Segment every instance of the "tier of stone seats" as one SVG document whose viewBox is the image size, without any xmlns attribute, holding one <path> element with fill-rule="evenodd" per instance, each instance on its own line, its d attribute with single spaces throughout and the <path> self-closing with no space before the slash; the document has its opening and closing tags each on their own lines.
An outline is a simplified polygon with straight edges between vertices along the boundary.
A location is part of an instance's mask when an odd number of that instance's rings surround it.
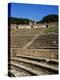
<svg viewBox="0 0 60 80">
<path fill-rule="evenodd" d="M 34 38 L 32 37 L 34 36 L 11 36 L 11 41 L 10 39 L 11 45 L 10 43 L 11 47 L 12 48 L 21 48 L 25 45 Z"/>
<path fill-rule="evenodd" d="M 38 38 L 34 40 L 34 41 L 28 48 L 40 49 L 43 48 L 44 49 L 45 48 L 49 49 L 47 48 L 58 48 L 58 34 L 56 33 L 45 33 L 47 34 L 42 34 L 39 36 L 38 37 Z"/>
<path fill-rule="evenodd" d="M 20 36 L 21 35 L 25 35 L 25 36 L 27 35 L 31 35 L 40 34 L 42 30 L 43 32 L 44 28 L 36 28 L 34 29 L 21 29 L 11 30 L 11 35 L 15 35 L 16 37 L 16 35 Z"/>
<path fill-rule="evenodd" d="M 22 55 L 21 56 L 11 57 L 13 58 L 9 59 L 10 63 L 9 61 L 9 66 L 11 66 L 15 67 L 12 69 L 12 67 L 9 69 L 9 71 L 10 73 L 15 75 L 16 77 L 20 77 L 26 75 L 24 76 L 33 76 L 33 75 L 37 76 L 41 75 L 45 75 L 50 74 L 48 75 L 54 74 L 58 74 L 58 64 L 58 60 L 54 60 L 54 59 L 49 60 L 46 58 L 39 58 L 30 56 Z M 22 69 L 24 73 L 24 71 L 27 72 L 27 73 L 21 75 L 21 71 Z M 53 64 L 54 61 L 57 62 L 57 64 L 55 63 Z M 52 61 L 50 64 L 49 61 Z M 11 71 L 10 72 L 10 70 L 11 70 Z M 13 73 L 14 72 L 16 73 Z M 29 72 L 29 75 L 28 74 Z"/>
</svg>

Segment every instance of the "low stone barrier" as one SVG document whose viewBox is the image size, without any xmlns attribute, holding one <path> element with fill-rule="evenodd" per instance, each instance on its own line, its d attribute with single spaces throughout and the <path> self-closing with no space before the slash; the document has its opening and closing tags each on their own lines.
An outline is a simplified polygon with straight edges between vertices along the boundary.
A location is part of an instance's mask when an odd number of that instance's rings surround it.
<svg viewBox="0 0 60 80">
<path fill-rule="evenodd" d="M 11 55 L 11 56 L 15 56 L 18 55 L 16 56 L 21 55 L 26 55 L 38 57 L 42 57 L 52 59 L 57 59 L 58 57 L 58 49 L 29 49 L 17 48 L 11 48 L 11 53 L 10 51 Z"/>
</svg>

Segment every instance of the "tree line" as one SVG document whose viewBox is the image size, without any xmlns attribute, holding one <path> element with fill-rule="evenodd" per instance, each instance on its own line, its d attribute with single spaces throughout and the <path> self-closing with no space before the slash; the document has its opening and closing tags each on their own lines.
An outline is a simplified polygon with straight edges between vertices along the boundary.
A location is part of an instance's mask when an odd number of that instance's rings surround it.
<svg viewBox="0 0 60 80">
<path fill-rule="evenodd" d="M 48 15 L 43 17 L 42 20 L 38 21 L 37 24 L 41 23 L 45 23 L 54 22 L 58 22 L 58 15 L 54 15 L 56 14 L 52 15 Z"/>
<path fill-rule="evenodd" d="M 29 22 L 35 22 L 31 20 L 30 19 L 20 18 L 9 17 L 8 20 L 8 24 L 29 24 Z M 58 21 L 58 15 L 54 15 L 56 14 L 52 15 L 48 15 L 43 17 L 42 20 L 36 22 L 37 24 L 44 23 L 54 22 Z"/>
<path fill-rule="evenodd" d="M 30 19 L 29 21 L 29 19 L 19 18 L 9 17 L 8 19 L 8 23 L 13 24 L 29 24 Z"/>
</svg>

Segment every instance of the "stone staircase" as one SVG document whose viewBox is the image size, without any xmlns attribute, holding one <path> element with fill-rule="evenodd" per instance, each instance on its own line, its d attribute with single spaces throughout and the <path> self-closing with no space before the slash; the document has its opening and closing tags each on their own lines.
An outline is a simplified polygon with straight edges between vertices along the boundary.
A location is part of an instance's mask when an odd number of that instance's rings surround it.
<svg viewBox="0 0 60 80">
<path fill-rule="evenodd" d="M 41 34 L 41 30 L 37 29 L 39 30 L 31 29 L 33 30 L 23 30 L 19 29 L 19 30 L 12 33 L 11 34 L 11 45 L 10 43 L 11 47 L 11 52 L 10 56 L 11 55 L 8 59 L 8 76 L 13 77 L 17 77 L 30 76 L 34 76 L 47 75 L 47 74 L 49 75 L 54 74 L 58 74 L 58 65 L 59 61 L 58 63 L 58 58 L 54 57 L 58 55 L 58 51 L 57 53 L 58 47 L 58 34 L 53 33 L 52 35 L 52 33 L 46 34 Z M 47 49 L 51 49 L 52 50 L 47 50 Z M 38 55 L 38 56 L 37 58 L 36 55 Z M 41 57 L 39 57 L 40 54 Z M 52 53 L 52 57 L 51 55 Z M 35 49 L 37 50 L 34 50 Z M 39 49 L 41 50 L 38 50 Z M 43 50 L 44 49 L 46 50 Z"/>
<path fill-rule="evenodd" d="M 20 55 L 20 56 L 13 57 L 10 59 L 9 60 L 9 67 L 8 72 L 9 74 L 8 75 L 13 77 L 17 77 L 28 76 L 34 76 L 45 75 L 50 74 L 48 75 L 54 74 L 58 74 L 58 60 L 54 59 L 50 59 L 38 57 L 28 56 L 24 55 Z"/>
</svg>

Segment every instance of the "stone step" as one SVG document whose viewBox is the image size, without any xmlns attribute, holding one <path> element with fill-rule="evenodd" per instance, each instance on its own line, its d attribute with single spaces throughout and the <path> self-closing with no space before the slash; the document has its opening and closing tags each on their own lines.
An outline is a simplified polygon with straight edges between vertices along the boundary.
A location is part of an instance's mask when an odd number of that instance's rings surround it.
<svg viewBox="0 0 60 80">
<path fill-rule="evenodd" d="M 11 69 L 9 70 L 9 74 L 10 72 L 12 76 L 13 73 L 14 76 L 12 77 L 18 77 L 27 76 L 31 76 L 31 74 L 26 71 L 22 70 L 23 69 L 18 69 L 18 68 L 11 65 Z"/>
<path fill-rule="evenodd" d="M 13 71 L 12 70 L 8 72 L 8 76 L 11 77 L 15 77 L 15 75 Z"/>
<path fill-rule="evenodd" d="M 16 68 L 18 68 L 16 69 L 20 71 L 22 68 L 24 71 L 23 70 L 23 74 L 25 70 L 25 75 L 26 76 L 28 76 L 28 74 L 32 74 L 29 76 L 38 75 L 43 75 L 54 74 L 51 72 L 46 70 L 35 66 L 36 65 L 29 65 L 28 67 L 26 63 L 22 64 L 21 63 L 13 62 L 15 64 L 11 66 L 14 66 Z M 24 67 L 20 67 L 15 65 L 17 64 L 21 66 L 26 66 Z M 20 74 L 22 73 L 20 72 L 17 73 Z M 26 72 L 29 72 L 27 75 Z M 34 73 L 34 74 L 33 75 L 33 73 Z M 36 74 L 35 75 L 35 73 L 36 73 Z M 23 75 L 24 77 L 24 74 Z M 20 76 L 21 76 L 22 75 L 20 75 Z"/>
<path fill-rule="evenodd" d="M 34 64 L 34 65 L 42 68 L 55 73 L 58 73 L 58 68 L 54 67 L 55 66 L 50 66 L 50 65 L 38 62 L 31 60 L 24 59 L 15 57 L 11 59 L 11 60 L 19 62 L 29 63 L 30 64 Z"/>
<path fill-rule="evenodd" d="M 35 70 L 25 66 L 18 64 L 14 62 L 11 62 L 11 65 L 18 68 L 19 69 L 23 69 L 23 70 L 28 72 L 33 75 L 37 75 L 36 76 L 40 74 L 35 71 Z"/>
<path fill-rule="evenodd" d="M 16 57 L 20 57 L 28 59 L 40 61 L 44 61 L 56 64 L 58 64 L 58 60 L 56 59 L 51 59 L 40 57 L 30 56 L 24 55 L 20 55 Z"/>
<path fill-rule="evenodd" d="M 10 69 L 8 73 L 9 75 L 7 76 L 12 77 L 16 77 L 18 75 L 14 73 L 16 73 L 12 68 L 11 71 Z"/>
<path fill-rule="evenodd" d="M 27 59 L 29 58 L 18 57 L 14 57 L 11 59 L 19 60 L 19 58 L 21 62 L 21 60 L 24 61 L 22 60 L 26 61 L 24 60 L 30 61 L 28 60 L 33 61 L 34 61 L 39 63 L 48 65 L 53 67 L 58 68 L 58 64 L 49 62 L 49 61 L 44 60 L 46 59 L 40 59 L 42 60 L 38 59 L 40 60 L 34 59 L 29 59 L 31 58 Z"/>
<path fill-rule="evenodd" d="M 51 60 L 47 59 L 48 64 L 49 63 L 58 64 L 58 60 L 54 59 L 49 59 Z"/>
</svg>

